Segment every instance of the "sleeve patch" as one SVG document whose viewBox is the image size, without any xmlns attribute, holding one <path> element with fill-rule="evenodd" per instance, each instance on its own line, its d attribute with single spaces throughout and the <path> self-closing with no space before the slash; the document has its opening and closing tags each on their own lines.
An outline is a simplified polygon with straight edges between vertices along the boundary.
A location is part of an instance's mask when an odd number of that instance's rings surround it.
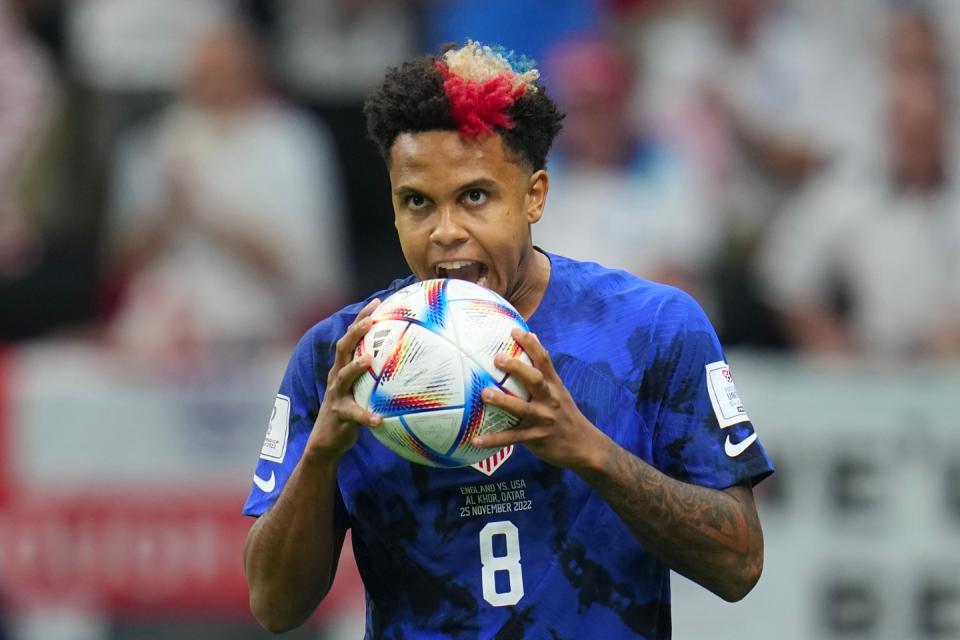
<svg viewBox="0 0 960 640">
<path fill-rule="evenodd" d="M 736 390 L 729 367 L 725 361 L 718 361 L 706 365 L 706 380 L 709 397 L 720 427 L 724 429 L 742 422 L 750 420 Z"/>
<path fill-rule="evenodd" d="M 278 393 L 270 418 L 267 431 L 260 455 L 261 459 L 282 463 L 286 451 L 289 432 L 290 404 L 290 398 Z"/>
</svg>

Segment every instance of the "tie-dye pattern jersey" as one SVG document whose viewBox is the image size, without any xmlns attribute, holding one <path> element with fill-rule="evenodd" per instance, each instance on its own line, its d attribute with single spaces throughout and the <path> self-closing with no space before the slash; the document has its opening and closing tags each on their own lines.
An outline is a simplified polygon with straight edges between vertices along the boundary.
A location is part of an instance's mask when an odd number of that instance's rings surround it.
<svg viewBox="0 0 960 640">
<path fill-rule="evenodd" d="M 636 638 L 670 638 L 669 569 L 645 551 L 605 502 L 575 473 L 544 463 L 519 444 L 487 464 L 449 470 L 419 466 L 398 457 L 365 431 L 339 466 L 338 526 L 351 529 L 355 555 L 367 594 L 367 638 Z M 584 416 L 624 448 L 675 479 L 719 489 L 768 476 L 773 469 L 739 400 L 714 331 L 699 306 L 683 292 L 596 265 L 550 255 L 552 268 L 548 290 L 528 324 L 549 351 L 556 368 Z M 244 513 L 257 516 L 272 506 L 301 455 L 321 401 L 336 342 L 365 303 L 356 303 L 318 324 L 299 342 L 284 379 Z M 377 294 L 380 298 L 413 281 L 406 279 Z"/>
</svg>

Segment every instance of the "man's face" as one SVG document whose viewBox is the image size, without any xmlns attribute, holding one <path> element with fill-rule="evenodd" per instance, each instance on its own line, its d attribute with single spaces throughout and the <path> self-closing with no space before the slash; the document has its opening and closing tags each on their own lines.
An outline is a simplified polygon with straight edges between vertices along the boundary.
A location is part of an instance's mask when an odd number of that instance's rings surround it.
<svg viewBox="0 0 960 640">
<path fill-rule="evenodd" d="M 531 280 L 535 262 L 529 226 L 541 217 L 547 189 L 547 177 L 544 171 L 532 172 L 509 156 L 499 135 L 482 135 L 477 138 L 465 138 L 455 130 L 400 134 L 392 145 L 389 167 L 396 227 L 404 256 L 413 273 L 420 279 L 450 277 L 468 280 L 489 288 L 515 303 Z"/>
</svg>

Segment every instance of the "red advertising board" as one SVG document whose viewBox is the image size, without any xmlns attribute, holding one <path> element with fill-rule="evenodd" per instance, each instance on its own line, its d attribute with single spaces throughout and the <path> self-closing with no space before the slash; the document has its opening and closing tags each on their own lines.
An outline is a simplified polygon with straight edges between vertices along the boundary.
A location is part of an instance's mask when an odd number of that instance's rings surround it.
<svg viewBox="0 0 960 640">
<path fill-rule="evenodd" d="M 50 367 L 25 366 L 18 352 L 0 350 L 0 599 L 14 608 L 42 608 L 60 602 L 118 615 L 148 616 L 221 615 L 250 616 L 242 560 L 243 541 L 254 520 L 240 514 L 257 450 L 238 463 L 210 460 L 220 480 L 191 484 L 189 473 L 171 472 L 169 481 L 157 482 L 155 477 L 132 481 L 129 469 L 115 482 L 103 482 L 118 461 L 98 454 L 96 445 L 89 450 L 61 451 L 58 474 L 36 469 L 49 448 L 65 448 L 64 438 L 50 437 L 42 442 L 43 451 L 37 450 L 36 438 L 26 429 L 49 428 L 29 416 L 37 413 L 26 398 L 32 397 L 47 405 L 43 375 Z M 363 601 L 362 590 L 347 540 L 334 592 L 325 601 L 320 614 Z M 84 482 L 82 472 L 94 465 L 103 471 L 96 481 Z M 69 414 L 61 431 L 51 430 L 52 435 L 82 428 L 71 424 Z M 85 455 L 89 462 L 73 471 L 64 470 Z M 130 430 L 130 441 L 149 436 Z M 152 462 L 137 458 L 145 469 Z M 90 394 L 93 402 L 107 401 Z"/>
<path fill-rule="evenodd" d="M 34 603 L 56 601 L 81 602 L 97 609 L 144 615 L 204 613 L 247 614 L 247 592 L 241 561 L 244 538 L 252 521 L 238 512 L 243 497 L 203 495 L 147 494 L 79 495 L 22 495 L 0 508 L 0 574 L 5 597 L 11 604 L 28 606 Z M 325 610 L 344 605 L 344 599 L 363 598 L 349 551 L 345 549 L 338 589 L 325 604 Z"/>
</svg>

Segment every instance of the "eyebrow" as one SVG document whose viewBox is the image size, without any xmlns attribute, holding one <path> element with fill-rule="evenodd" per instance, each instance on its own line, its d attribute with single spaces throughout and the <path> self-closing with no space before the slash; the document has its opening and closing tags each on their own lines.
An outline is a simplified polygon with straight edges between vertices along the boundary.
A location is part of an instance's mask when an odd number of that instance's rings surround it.
<svg viewBox="0 0 960 640">
<path fill-rule="evenodd" d="M 401 185 L 393 190 L 393 194 L 398 197 L 406 195 L 411 195 L 413 194 L 422 195 L 421 191 L 412 187 L 404 185 Z"/>
<path fill-rule="evenodd" d="M 489 178 L 479 178 L 456 187 L 455 192 L 460 193 L 474 189 L 485 189 L 492 190 L 497 187 L 497 183 Z M 400 185 L 392 191 L 395 196 L 400 197 L 407 195 L 426 195 L 419 189 L 406 185 Z"/>
<path fill-rule="evenodd" d="M 457 188 L 457 192 L 461 192 L 481 188 L 491 190 L 497 187 L 497 182 L 487 178 L 480 178 L 469 182 Z"/>
</svg>

